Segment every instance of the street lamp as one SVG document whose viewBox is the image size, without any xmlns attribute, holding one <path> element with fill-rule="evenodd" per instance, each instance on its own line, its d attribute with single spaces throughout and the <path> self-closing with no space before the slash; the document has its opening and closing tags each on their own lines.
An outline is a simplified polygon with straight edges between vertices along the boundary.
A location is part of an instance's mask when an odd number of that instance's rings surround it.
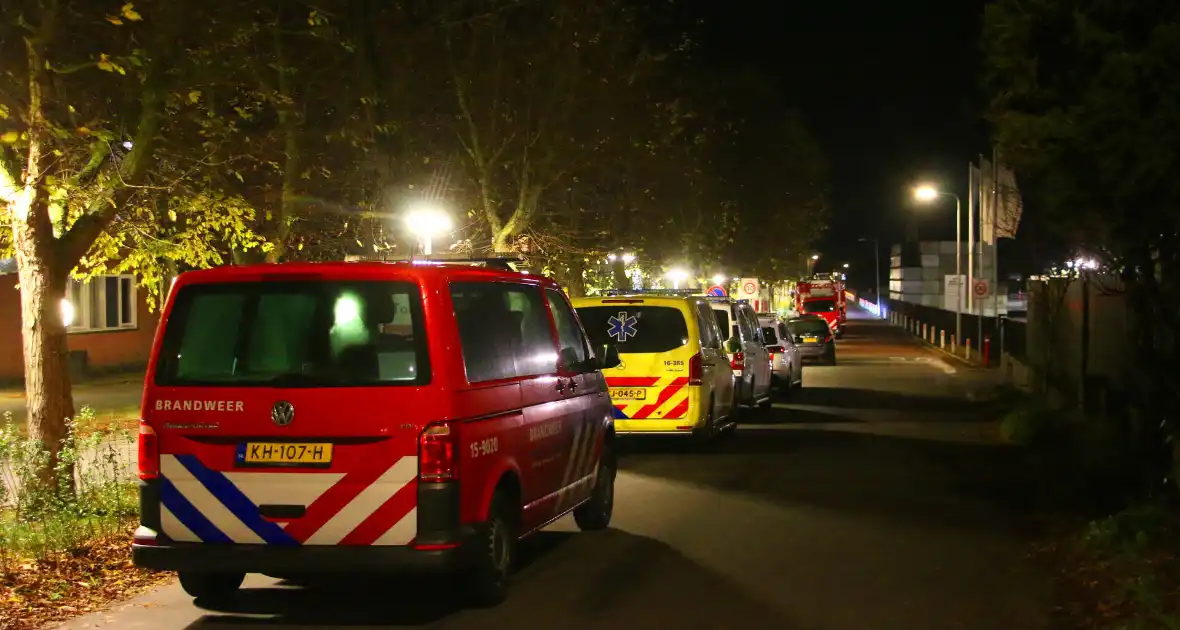
<svg viewBox="0 0 1180 630">
<path fill-rule="evenodd" d="M 430 204 L 420 204 L 411 208 L 405 218 L 408 230 L 422 241 L 424 254 L 428 256 L 432 254 L 432 242 L 434 238 L 451 230 L 452 224 L 449 216 L 438 207 Z"/>
<path fill-rule="evenodd" d="M 622 261 L 626 264 L 630 264 L 635 261 L 636 257 L 634 254 L 628 253 L 624 253 L 621 257 Z"/>
<path fill-rule="evenodd" d="M 844 269 L 848 269 L 849 268 L 849 264 L 848 263 L 844 263 L 843 266 Z"/>
<path fill-rule="evenodd" d="M 814 263 L 821 257 L 817 254 L 813 254 L 810 258 L 807 269 L 807 276 L 809 279 L 812 275 L 814 267 Z"/>
<path fill-rule="evenodd" d="M 724 275 L 718 274 L 712 277 L 712 281 L 714 285 L 720 285 L 724 283 L 727 279 Z"/>
<path fill-rule="evenodd" d="M 955 273 L 957 291 L 956 308 L 956 331 L 955 338 L 956 344 L 963 343 L 962 333 L 961 329 L 964 291 L 961 273 L 961 201 L 957 194 L 940 191 L 929 185 L 923 185 L 915 188 L 913 193 L 916 200 L 927 203 L 935 201 L 940 195 L 954 198 L 956 202 L 956 275 Z"/>
<path fill-rule="evenodd" d="M 680 283 L 688 278 L 689 276 L 688 272 L 682 269 L 677 268 L 673 268 L 666 273 L 666 277 L 673 282 L 673 289 L 680 289 Z"/>
<path fill-rule="evenodd" d="M 879 254 L 879 241 L 876 239 L 865 238 L 863 237 L 858 239 L 858 242 L 870 242 L 874 244 L 875 275 L 876 273 L 876 300 L 878 307 L 878 316 L 880 316 L 882 304 L 883 304 L 880 289 L 880 282 L 879 263 L 880 259 Z"/>
</svg>

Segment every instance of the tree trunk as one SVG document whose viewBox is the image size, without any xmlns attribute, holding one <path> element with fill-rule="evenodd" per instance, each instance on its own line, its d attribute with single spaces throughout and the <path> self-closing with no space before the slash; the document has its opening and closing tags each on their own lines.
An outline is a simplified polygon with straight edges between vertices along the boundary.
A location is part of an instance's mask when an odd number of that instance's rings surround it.
<svg viewBox="0 0 1180 630">
<path fill-rule="evenodd" d="M 59 454 L 68 433 L 66 420 L 75 416 L 68 362 L 68 345 L 60 306 L 65 296 L 65 274 L 54 270 L 54 261 L 37 255 L 34 235 L 27 234 L 17 245 L 21 263 L 18 269 L 21 303 L 23 353 L 25 369 L 25 386 L 28 414 L 28 435 L 39 440 L 51 457 L 47 467 L 40 472 L 40 478 L 47 488 L 54 488 L 57 481 L 55 474 Z M 65 470 L 66 485 L 71 486 L 73 473 Z"/>
<path fill-rule="evenodd" d="M 632 289 L 632 284 L 630 279 L 626 273 L 626 264 L 621 257 L 611 264 L 614 288 L 617 290 L 624 291 Z"/>
<path fill-rule="evenodd" d="M 584 297 L 586 292 L 585 284 L 585 272 L 586 266 L 585 257 L 581 254 L 573 255 L 569 266 L 570 270 L 570 276 L 566 287 L 571 298 Z"/>
<path fill-rule="evenodd" d="M 49 126 L 45 119 L 44 103 L 51 82 L 47 73 L 44 52 L 52 39 L 57 14 L 46 12 L 42 17 L 43 23 L 36 34 L 25 39 L 28 67 L 28 137 L 27 159 L 21 178 L 22 192 L 9 202 L 13 245 L 17 261 L 21 303 L 23 353 L 28 435 L 41 443 L 49 455 L 48 463 L 37 473 L 45 489 L 57 490 L 57 467 L 64 440 L 68 432 L 66 419 L 74 416 L 65 328 L 60 311 L 69 270 L 61 267 L 59 244 L 54 235 L 49 206 L 49 195 L 44 179 L 51 175 L 53 160 L 47 159 L 46 148 Z M 73 466 L 61 471 L 68 487 L 72 488 Z"/>
</svg>

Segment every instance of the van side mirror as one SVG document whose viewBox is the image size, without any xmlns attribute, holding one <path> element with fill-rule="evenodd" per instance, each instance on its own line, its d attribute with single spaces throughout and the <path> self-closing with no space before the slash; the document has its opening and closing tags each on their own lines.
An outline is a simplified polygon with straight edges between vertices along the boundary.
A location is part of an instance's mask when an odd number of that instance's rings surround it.
<svg viewBox="0 0 1180 630">
<path fill-rule="evenodd" d="M 605 344 L 602 349 L 599 355 L 599 369 L 612 369 L 622 364 L 617 346 L 610 344 Z"/>
<path fill-rule="evenodd" d="M 725 343 L 725 352 L 728 354 L 732 354 L 743 351 L 740 339 L 736 336 L 728 339 Z"/>
</svg>

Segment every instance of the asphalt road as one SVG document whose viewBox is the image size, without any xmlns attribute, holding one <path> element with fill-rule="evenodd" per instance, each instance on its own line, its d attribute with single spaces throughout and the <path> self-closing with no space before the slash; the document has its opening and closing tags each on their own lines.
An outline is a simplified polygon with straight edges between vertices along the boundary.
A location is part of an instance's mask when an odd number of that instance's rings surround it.
<svg viewBox="0 0 1180 630">
<path fill-rule="evenodd" d="M 977 398 L 989 385 L 982 373 L 949 364 L 886 324 L 857 320 L 840 346 L 838 367 L 807 367 L 803 392 L 760 419 L 745 425 L 712 454 L 696 454 L 672 444 L 645 444 L 626 457 L 618 482 L 613 529 L 581 535 L 566 518 L 532 540 L 509 601 L 493 610 L 456 610 L 444 582 L 404 580 L 340 579 L 325 585 L 292 585 L 253 575 L 231 610 L 201 610 L 175 585 L 165 586 L 104 613 L 76 620 L 65 628 L 228 630 L 264 627 L 293 628 L 583 629 L 1016 630 L 1046 627 L 1049 577 L 1023 559 L 1028 542 L 1019 475 L 1014 472 L 1012 452 L 995 444 L 995 429 Z"/>
</svg>

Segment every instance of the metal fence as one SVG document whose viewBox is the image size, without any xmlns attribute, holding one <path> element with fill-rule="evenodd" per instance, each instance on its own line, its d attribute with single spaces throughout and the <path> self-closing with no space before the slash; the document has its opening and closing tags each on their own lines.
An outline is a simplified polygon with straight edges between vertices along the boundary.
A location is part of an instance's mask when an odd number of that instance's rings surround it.
<svg viewBox="0 0 1180 630">
<path fill-rule="evenodd" d="M 969 345 L 973 356 L 981 355 L 981 349 L 987 347 L 988 363 L 997 366 L 1004 351 L 1017 359 L 1024 359 L 1027 351 L 1027 327 L 1024 321 L 1003 317 L 981 316 L 969 313 L 961 313 L 961 328 L 963 339 L 957 340 L 960 346 Z M 948 345 L 955 332 L 957 314 L 953 311 L 895 300 L 887 300 L 888 310 L 893 313 L 933 328 L 937 331 L 944 331 Z M 983 338 L 980 338 L 981 326 Z"/>
</svg>

